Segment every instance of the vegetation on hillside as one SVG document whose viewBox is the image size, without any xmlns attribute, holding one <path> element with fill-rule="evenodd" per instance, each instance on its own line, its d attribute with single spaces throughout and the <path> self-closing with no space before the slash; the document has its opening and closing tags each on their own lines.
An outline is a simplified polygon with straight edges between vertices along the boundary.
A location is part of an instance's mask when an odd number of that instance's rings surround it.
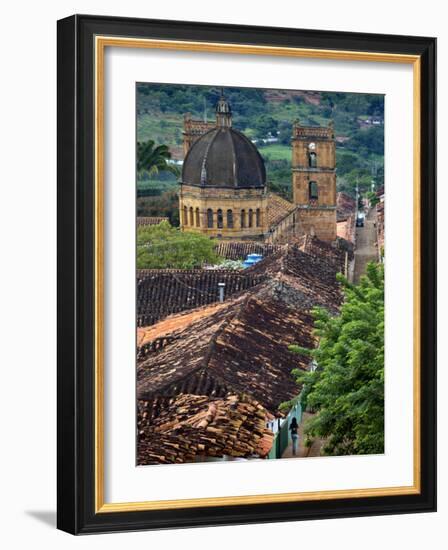
<svg viewBox="0 0 448 550">
<path fill-rule="evenodd" d="M 383 95 L 328 92 L 308 92 L 285 90 L 268 90 L 245 88 L 225 88 L 224 92 L 232 105 L 234 127 L 243 132 L 256 143 L 265 161 L 269 188 L 291 199 L 291 143 L 292 123 L 298 118 L 303 125 L 327 125 L 333 119 L 337 141 L 337 188 L 355 197 L 357 185 L 361 194 L 371 191 L 372 181 L 378 188 L 384 183 L 384 99 Z M 220 87 L 155 84 L 142 84 L 137 85 L 137 136 L 139 141 L 149 140 L 166 145 L 173 158 L 182 159 L 182 143 L 183 115 L 188 112 L 196 119 L 214 120 L 214 107 L 221 93 Z M 162 172 L 158 175 L 139 174 L 138 181 L 139 196 L 158 195 L 169 189 L 177 189 L 177 178 L 174 173 Z"/>
<path fill-rule="evenodd" d="M 333 316 L 323 309 L 314 309 L 316 333 L 320 343 L 316 349 L 310 350 L 293 345 L 289 348 L 296 353 L 310 356 L 314 361 L 316 370 L 306 372 L 295 370 L 294 374 L 298 383 L 304 387 L 301 396 L 303 407 L 317 412 L 305 426 L 305 433 L 308 438 L 318 437 L 325 439 L 324 453 L 328 455 L 377 454 L 384 452 L 384 265 L 369 263 L 367 271 L 358 285 L 351 285 L 344 277 L 339 278 L 344 287 L 345 301 L 338 316 Z"/>
<path fill-rule="evenodd" d="M 138 227 L 137 234 L 137 269 L 164 269 L 168 268 L 181 269 L 188 269 L 199 268 L 206 264 L 217 264 L 222 260 L 215 254 L 215 241 L 201 234 L 182 232 L 165 221 L 157 225 L 145 226 Z"/>
</svg>

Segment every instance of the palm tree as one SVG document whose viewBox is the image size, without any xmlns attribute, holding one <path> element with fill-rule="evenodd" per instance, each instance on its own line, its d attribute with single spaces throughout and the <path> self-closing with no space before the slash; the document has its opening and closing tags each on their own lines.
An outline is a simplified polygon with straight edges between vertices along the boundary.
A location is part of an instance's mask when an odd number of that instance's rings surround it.
<svg viewBox="0 0 448 550">
<path fill-rule="evenodd" d="M 167 162 L 171 158 L 171 154 L 167 145 L 160 145 L 155 147 L 155 143 L 152 139 L 147 141 L 137 143 L 137 171 L 139 175 L 143 175 L 144 172 L 150 176 L 156 175 L 160 172 L 166 171 L 178 176 L 179 172 L 176 166 Z"/>
</svg>

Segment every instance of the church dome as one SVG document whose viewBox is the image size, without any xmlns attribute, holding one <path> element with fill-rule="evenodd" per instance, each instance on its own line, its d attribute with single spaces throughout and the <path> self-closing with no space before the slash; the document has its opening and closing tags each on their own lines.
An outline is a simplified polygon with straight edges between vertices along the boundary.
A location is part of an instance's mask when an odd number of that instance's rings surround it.
<svg viewBox="0 0 448 550">
<path fill-rule="evenodd" d="M 254 145 L 245 135 L 229 126 L 219 126 L 203 134 L 191 147 L 184 161 L 182 172 L 182 184 L 197 185 L 209 187 L 253 188 L 265 187 L 266 182 L 266 173 L 263 159 Z"/>
</svg>

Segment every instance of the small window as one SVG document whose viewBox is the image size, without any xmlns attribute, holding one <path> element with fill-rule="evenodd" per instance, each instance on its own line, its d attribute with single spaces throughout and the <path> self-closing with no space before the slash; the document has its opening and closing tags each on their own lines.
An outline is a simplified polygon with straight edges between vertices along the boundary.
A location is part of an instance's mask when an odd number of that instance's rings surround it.
<svg viewBox="0 0 448 550">
<path fill-rule="evenodd" d="M 317 166 L 317 156 L 315 152 L 310 152 L 309 155 L 309 167 L 314 168 L 318 167 Z"/>
<path fill-rule="evenodd" d="M 256 226 L 259 227 L 261 226 L 261 212 L 259 208 L 257 208 L 256 211 Z"/>
<path fill-rule="evenodd" d="M 246 214 L 244 209 L 242 210 L 241 211 L 241 228 L 245 228 L 246 226 Z"/>
<path fill-rule="evenodd" d="M 248 218 L 248 224 L 249 228 L 253 227 L 253 210 L 251 209 L 249 209 Z"/>
<path fill-rule="evenodd" d="M 184 225 L 188 225 L 188 211 L 186 206 L 184 206 L 183 211 L 183 221 Z"/>
<path fill-rule="evenodd" d="M 190 207 L 189 214 L 189 225 L 192 226 L 194 225 L 194 212 L 193 207 Z"/>
<path fill-rule="evenodd" d="M 219 229 L 223 228 L 223 213 L 221 209 L 218 209 L 217 214 L 217 226 Z"/>
<path fill-rule="evenodd" d="M 200 213 L 199 208 L 196 208 L 195 213 L 195 223 L 196 227 L 200 227 Z"/>
<path fill-rule="evenodd" d="M 213 228 L 213 211 L 212 209 L 208 209 L 207 212 L 207 227 L 209 228 Z"/>
<path fill-rule="evenodd" d="M 318 199 L 318 186 L 316 182 L 314 181 L 310 181 L 309 184 L 309 199 L 314 201 Z"/>
<path fill-rule="evenodd" d="M 227 226 L 228 228 L 232 228 L 234 227 L 233 222 L 233 212 L 230 208 L 228 211 L 227 209 Z"/>
</svg>

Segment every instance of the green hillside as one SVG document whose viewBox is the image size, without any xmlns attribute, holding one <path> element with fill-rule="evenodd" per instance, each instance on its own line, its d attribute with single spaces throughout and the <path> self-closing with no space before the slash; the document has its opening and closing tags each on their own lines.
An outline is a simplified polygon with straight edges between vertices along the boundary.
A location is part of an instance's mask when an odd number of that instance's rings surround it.
<svg viewBox="0 0 448 550">
<path fill-rule="evenodd" d="M 383 95 L 327 92 L 309 92 L 282 90 L 265 90 L 246 88 L 225 88 L 224 93 L 229 100 L 233 111 L 233 125 L 255 142 L 265 161 L 270 189 L 290 197 L 291 187 L 291 148 L 290 143 L 292 124 L 298 118 L 303 125 L 327 125 L 333 119 L 337 143 L 337 176 L 338 189 L 354 195 L 357 183 L 362 193 L 368 191 L 373 180 L 377 187 L 383 186 L 384 162 L 384 99 Z M 194 118 L 214 120 L 214 107 L 221 93 L 220 87 L 155 84 L 137 84 L 137 141 L 154 140 L 156 144 L 165 144 L 169 146 L 174 159 L 182 159 L 182 140 L 183 114 L 189 112 Z M 177 179 L 170 174 L 158 174 L 155 180 L 138 181 L 139 194 L 150 197 L 175 189 Z M 273 144 L 267 144 L 262 141 L 273 137 L 279 140 Z"/>
</svg>

